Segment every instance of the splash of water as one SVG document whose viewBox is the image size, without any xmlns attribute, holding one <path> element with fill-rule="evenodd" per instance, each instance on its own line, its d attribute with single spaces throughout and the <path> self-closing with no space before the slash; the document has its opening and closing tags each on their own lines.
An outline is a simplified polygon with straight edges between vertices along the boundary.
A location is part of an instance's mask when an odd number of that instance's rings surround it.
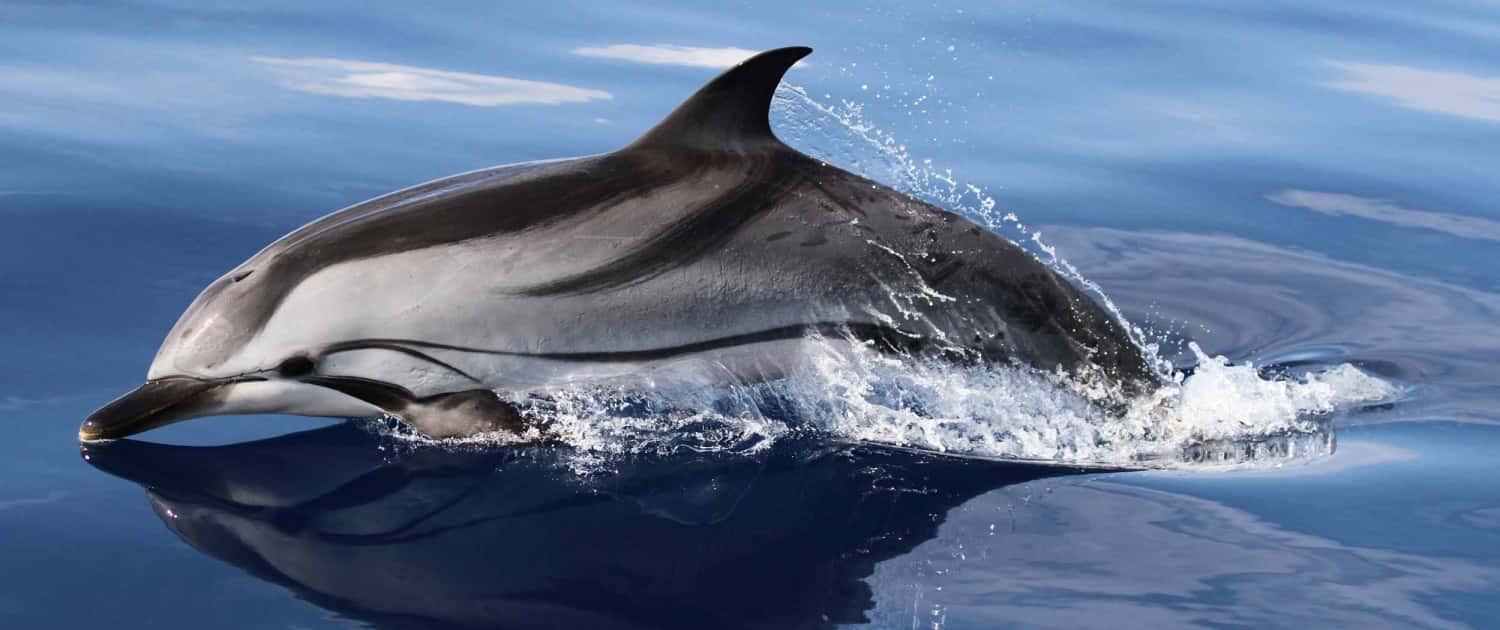
<svg viewBox="0 0 1500 630">
<path fill-rule="evenodd" d="M 1348 365 L 1332 366 L 1294 378 L 1266 379 L 1250 364 L 1233 365 L 1223 356 L 1208 356 L 1195 344 L 1188 344 L 1197 368 L 1190 377 L 1179 372 L 1161 355 L 1162 335 L 1129 322 L 1107 294 L 1011 212 L 1002 212 L 993 196 L 927 160 L 917 161 L 903 144 L 864 117 L 861 105 L 852 101 L 833 104 L 818 101 L 798 86 L 783 86 L 772 105 L 782 123 L 777 130 L 799 149 L 884 183 L 910 195 L 965 216 L 1006 237 L 1094 297 L 1128 332 L 1169 385 L 1151 396 L 1133 401 L 1124 416 L 1104 413 L 1075 393 L 1096 386 L 1019 368 L 959 368 L 925 365 L 894 368 L 903 375 L 864 373 L 863 378 L 903 380 L 941 413 L 930 416 L 882 413 L 876 404 L 837 423 L 847 435 L 861 439 L 988 456 L 1117 463 L 1231 463 L 1280 460 L 1330 453 L 1335 445 L 1329 415 L 1350 407 L 1390 399 L 1398 393 L 1394 386 Z"/>
<path fill-rule="evenodd" d="M 583 387 L 550 393 L 548 397 L 510 400 L 527 415 L 544 423 L 549 434 L 579 451 L 578 472 L 606 470 L 610 455 L 693 451 L 756 453 L 790 433 L 809 431 L 842 439 L 980 457 L 1139 466 L 1171 466 L 1269 464 L 1333 452 L 1332 416 L 1343 409 L 1393 398 L 1397 388 L 1350 365 L 1329 366 L 1295 376 L 1266 378 L 1251 363 L 1234 364 L 1188 343 L 1197 365 L 1191 376 L 1182 374 L 1160 355 L 1155 333 L 1129 323 L 1100 287 L 1086 278 L 1013 213 L 1001 212 L 993 196 L 924 160 L 918 163 L 900 142 L 864 118 L 858 103 L 824 104 L 800 88 L 782 86 L 773 103 L 781 135 L 800 150 L 967 217 L 1008 238 L 1097 299 L 1129 332 L 1168 385 L 1119 409 L 1105 410 L 1097 401 L 1110 398 L 1105 381 L 1040 371 L 1019 365 L 969 366 L 896 357 L 838 339 L 809 339 L 813 360 L 802 370 L 777 381 L 712 388 L 666 386 L 629 390 Z M 448 444 L 514 443 L 515 435 L 479 435 Z M 933 294 L 891 295 L 891 302 L 900 312 L 902 300 L 942 300 L 948 296 Z M 391 429 L 407 439 L 421 439 L 408 432 Z"/>
</svg>

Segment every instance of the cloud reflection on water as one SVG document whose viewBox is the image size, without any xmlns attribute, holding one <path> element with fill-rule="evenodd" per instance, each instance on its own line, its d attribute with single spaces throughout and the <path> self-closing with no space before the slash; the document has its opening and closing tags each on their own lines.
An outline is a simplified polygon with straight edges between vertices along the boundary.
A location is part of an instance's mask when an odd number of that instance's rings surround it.
<svg viewBox="0 0 1500 630">
<path fill-rule="evenodd" d="M 609 92 L 554 83 L 358 60 L 327 58 L 289 58 L 254 56 L 250 60 L 274 68 L 281 77 L 281 85 L 290 89 L 318 94 L 355 98 L 381 98 L 403 101 L 438 101 L 485 107 L 516 104 L 548 104 L 579 103 L 613 98 Z"/>
<path fill-rule="evenodd" d="M 711 48 L 668 45 L 650 45 L 617 44 L 599 47 L 583 47 L 575 49 L 574 53 L 581 56 L 629 61 L 638 63 L 674 65 L 714 68 L 727 68 L 735 65 L 760 51 L 734 47 Z"/>
<path fill-rule="evenodd" d="M 1388 200 L 1364 197 L 1348 194 L 1292 189 L 1284 189 L 1266 196 L 1267 200 L 1284 206 L 1301 208 L 1332 216 L 1352 216 L 1393 225 L 1436 231 L 1467 239 L 1500 241 L 1500 222 L 1484 218 L 1408 209 Z"/>
<path fill-rule="evenodd" d="M 1451 70 L 1431 70 L 1402 65 L 1358 63 L 1337 61 L 1330 64 L 1346 73 L 1345 78 L 1326 84 L 1337 89 L 1387 97 L 1402 107 L 1500 123 L 1500 77 L 1484 77 Z"/>
</svg>

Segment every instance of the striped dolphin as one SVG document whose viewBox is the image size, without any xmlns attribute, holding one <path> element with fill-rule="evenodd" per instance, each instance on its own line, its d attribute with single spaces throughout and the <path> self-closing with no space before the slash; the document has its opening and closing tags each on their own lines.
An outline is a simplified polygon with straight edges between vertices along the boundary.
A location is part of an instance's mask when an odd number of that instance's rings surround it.
<svg viewBox="0 0 1500 630">
<path fill-rule="evenodd" d="M 176 421 L 208 415 L 271 413 L 345 417 L 393 414 L 430 436 L 456 436 L 497 429 L 523 430 L 526 421 L 498 394 L 542 393 L 569 383 L 622 381 L 761 380 L 784 375 L 805 359 L 811 334 L 897 352 L 967 361 L 1011 361 L 1050 371 L 1099 374 L 1133 394 L 1156 383 L 1154 373 L 1119 322 L 1022 248 L 964 218 L 802 154 L 777 140 L 767 119 L 772 96 L 786 69 L 812 50 L 795 46 L 761 53 L 718 76 L 628 147 L 598 156 L 502 166 L 454 176 L 389 194 L 328 215 L 284 236 L 208 286 L 172 327 L 150 367 L 145 384 L 93 413 L 79 428 L 82 440 L 118 438 Z"/>
</svg>

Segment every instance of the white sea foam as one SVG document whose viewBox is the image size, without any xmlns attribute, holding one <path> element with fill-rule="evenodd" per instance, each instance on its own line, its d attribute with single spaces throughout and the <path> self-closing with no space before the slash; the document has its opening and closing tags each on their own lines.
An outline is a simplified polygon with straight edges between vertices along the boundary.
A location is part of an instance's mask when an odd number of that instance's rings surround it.
<svg viewBox="0 0 1500 630">
<path fill-rule="evenodd" d="M 828 343 L 807 369 L 776 381 L 711 389 L 658 387 L 647 390 L 584 388 L 557 392 L 546 398 L 516 400 L 526 414 L 544 422 L 564 442 L 594 456 L 689 451 L 757 452 L 789 433 L 812 432 L 842 439 L 976 457 L 1158 467 L 1210 464 L 1272 463 L 1330 452 L 1334 444 L 1328 415 L 1352 406 L 1391 398 L 1396 388 L 1347 364 L 1282 379 L 1264 379 L 1254 366 L 1199 354 L 1199 367 L 1189 376 L 1119 410 L 1101 408 L 1072 378 L 1019 366 L 958 366 L 944 362 L 900 359 L 863 346 Z"/>
<path fill-rule="evenodd" d="M 755 453 L 789 434 L 806 431 L 841 439 L 979 457 L 1158 467 L 1265 464 L 1330 453 L 1334 447 L 1332 418 L 1343 410 L 1395 397 L 1398 388 L 1351 365 L 1331 365 L 1293 375 L 1266 377 L 1251 363 L 1234 364 L 1188 343 L 1197 365 L 1189 376 L 1175 371 L 1159 354 L 1152 333 L 1129 323 L 1105 294 L 1012 213 L 1000 211 L 995 200 L 977 186 L 961 183 L 949 172 L 912 159 L 904 146 L 863 118 L 858 104 L 831 105 L 817 101 L 798 88 L 781 88 L 774 103 L 781 134 L 801 150 L 968 217 L 1009 238 L 1092 295 L 1126 327 L 1168 384 L 1152 394 L 1117 406 L 1096 402 L 1119 398 L 1106 381 L 1048 373 L 1018 365 L 972 366 L 895 357 L 839 340 L 810 339 L 813 360 L 801 370 L 777 381 L 715 388 L 656 386 L 641 391 L 582 387 L 514 401 L 525 414 L 546 424 L 548 434 L 579 451 L 579 471 L 599 470 L 614 454 L 698 451 Z M 903 302 L 953 299 L 937 292 L 890 296 L 897 315 L 906 316 Z M 514 442 L 515 436 L 483 435 L 448 443 L 483 444 Z"/>
<path fill-rule="evenodd" d="M 579 473 L 607 470 L 611 455 L 691 452 L 757 453 L 784 436 L 809 432 L 834 438 L 967 456 L 1130 466 L 1268 465 L 1331 452 L 1334 445 L 1330 416 L 1351 407 L 1389 399 L 1398 392 L 1392 385 L 1345 364 L 1276 379 L 1264 378 L 1255 366 L 1206 355 L 1190 344 L 1199 359 L 1196 371 L 1119 410 L 1101 408 L 1082 384 L 1068 377 L 1019 366 L 959 366 L 944 362 L 900 359 L 867 347 L 811 340 L 821 350 L 805 369 L 777 381 L 712 388 L 660 386 L 647 389 L 580 387 L 558 391 L 546 397 L 512 399 L 525 414 L 545 424 L 549 437 L 574 447 L 580 453 L 574 464 Z M 506 434 L 485 434 L 446 442 L 458 446 L 515 443 L 519 438 Z M 386 425 L 393 434 L 416 442 L 426 440 L 391 423 Z"/>
</svg>

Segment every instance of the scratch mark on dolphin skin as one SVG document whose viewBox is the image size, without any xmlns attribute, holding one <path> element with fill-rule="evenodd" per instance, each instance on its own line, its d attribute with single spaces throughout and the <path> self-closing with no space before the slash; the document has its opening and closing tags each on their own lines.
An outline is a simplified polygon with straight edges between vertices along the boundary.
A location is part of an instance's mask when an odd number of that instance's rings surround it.
<svg viewBox="0 0 1500 630">
<path fill-rule="evenodd" d="M 930 305 L 934 300 L 941 302 L 956 302 L 957 298 L 940 292 L 930 286 L 921 273 L 909 261 L 906 256 L 898 252 L 890 247 L 870 238 L 867 243 L 896 257 L 916 279 L 918 294 L 926 299 Z"/>
</svg>

